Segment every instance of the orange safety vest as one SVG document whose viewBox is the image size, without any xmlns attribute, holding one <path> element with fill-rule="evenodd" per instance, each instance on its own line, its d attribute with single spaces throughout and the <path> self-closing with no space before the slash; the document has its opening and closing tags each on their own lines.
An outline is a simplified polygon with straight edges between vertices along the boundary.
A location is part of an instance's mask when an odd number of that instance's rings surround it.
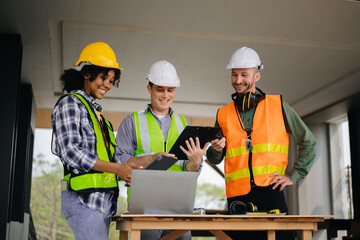
<svg viewBox="0 0 360 240">
<path fill-rule="evenodd" d="M 251 189 L 251 176 L 253 176 L 254 183 L 258 186 L 268 186 L 272 178 L 270 174 L 277 172 L 284 175 L 288 160 L 289 137 L 284 122 L 281 96 L 277 95 L 266 95 L 266 98 L 258 103 L 254 116 L 251 137 L 253 148 L 251 152 L 246 149 L 247 137 L 247 132 L 241 127 L 245 124 L 240 125 L 241 118 L 237 115 L 237 111 L 233 102 L 219 109 L 217 119 L 219 126 L 222 127 L 222 131 L 227 140 L 226 144 L 225 167 L 225 177 L 227 198 L 244 195 L 249 193 Z"/>
</svg>

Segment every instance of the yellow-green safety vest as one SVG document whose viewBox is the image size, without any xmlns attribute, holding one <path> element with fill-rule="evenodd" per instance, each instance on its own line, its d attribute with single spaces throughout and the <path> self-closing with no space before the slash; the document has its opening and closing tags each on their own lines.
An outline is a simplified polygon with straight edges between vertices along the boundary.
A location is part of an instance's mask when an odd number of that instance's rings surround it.
<svg viewBox="0 0 360 240">
<path fill-rule="evenodd" d="M 118 182 L 117 177 L 114 173 L 101 172 L 93 170 L 88 171 L 90 172 L 79 174 L 69 173 L 65 173 L 64 180 L 67 180 L 68 184 L 68 189 L 78 192 L 85 193 L 98 192 L 113 191 L 118 190 Z M 96 151 L 99 159 L 109 162 L 112 161 L 113 156 L 115 151 L 116 141 L 113 133 L 113 129 L 111 123 L 109 122 L 102 116 L 102 118 L 106 124 L 108 132 L 109 138 L 109 148 L 106 147 L 103 130 L 102 130 L 98 120 L 93 110 L 90 106 L 87 100 L 82 96 L 80 94 L 70 93 L 70 95 L 73 95 L 79 98 L 79 99 L 84 105 L 87 109 L 92 123 L 93 125 L 96 138 Z"/>
<path fill-rule="evenodd" d="M 187 125 L 187 122 L 184 116 L 175 114 L 171 114 L 171 123 L 166 141 L 166 149 L 163 135 L 159 126 L 154 117 L 150 111 L 142 111 L 138 112 L 133 112 L 135 122 L 135 126 L 137 142 L 137 148 L 135 152 L 134 151 L 134 156 L 141 156 L 159 152 L 169 152 L 171 148 L 181 133 Z M 168 169 L 168 171 L 185 171 L 184 166 L 184 160 L 178 160 L 175 164 Z"/>
</svg>

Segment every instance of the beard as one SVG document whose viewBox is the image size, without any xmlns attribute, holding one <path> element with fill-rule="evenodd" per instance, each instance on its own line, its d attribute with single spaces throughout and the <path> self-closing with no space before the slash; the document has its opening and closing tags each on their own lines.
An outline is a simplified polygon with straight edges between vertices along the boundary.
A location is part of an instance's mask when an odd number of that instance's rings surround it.
<svg viewBox="0 0 360 240">
<path fill-rule="evenodd" d="M 254 85 L 254 82 L 253 82 L 248 85 L 242 84 L 233 84 L 234 89 L 235 91 L 238 95 L 239 96 L 245 95 L 246 93 L 250 92 Z"/>
</svg>

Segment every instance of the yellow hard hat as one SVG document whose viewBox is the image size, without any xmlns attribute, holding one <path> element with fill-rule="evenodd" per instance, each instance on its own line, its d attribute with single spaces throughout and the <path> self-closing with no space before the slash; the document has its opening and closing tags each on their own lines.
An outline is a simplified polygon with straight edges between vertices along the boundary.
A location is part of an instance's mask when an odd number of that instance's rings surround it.
<svg viewBox="0 0 360 240">
<path fill-rule="evenodd" d="M 81 62 L 91 63 L 91 64 L 103 67 L 118 69 L 122 70 L 122 68 L 120 68 L 118 63 L 114 52 L 109 45 L 103 42 L 96 42 L 88 45 L 83 49 L 75 66 L 79 66 Z"/>
</svg>

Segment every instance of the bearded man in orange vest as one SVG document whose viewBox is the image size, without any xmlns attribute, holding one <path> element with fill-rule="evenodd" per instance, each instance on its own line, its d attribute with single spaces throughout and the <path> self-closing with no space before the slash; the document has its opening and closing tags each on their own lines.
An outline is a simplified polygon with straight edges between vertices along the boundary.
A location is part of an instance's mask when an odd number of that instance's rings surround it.
<svg viewBox="0 0 360 240">
<path fill-rule="evenodd" d="M 225 157 L 225 172 L 226 192 L 229 212 L 235 214 L 244 211 L 253 211 L 255 205 L 259 211 L 268 211 L 277 209 L 286 214 L 288 210 L 282 190 L 288 185 L 292 185 L 303 179 L 309 171 L 316 155 L 316 140 L 309 129 L 294 110 L 282 99 L 281 95 L 267 95 L 255 86 L 262 76 L 259 70 L 264 67 L 257 53 L 252 48 L 242 47 L 234 52 L 226 69 L 231 69 L 231 83 L 235 90 L 232 96 L 232 102 L 218 110 L 215 126 L 221 126 L 224 138 L 213 140 L 207 152 L 207 158 L 213 164 L 219 164 Z M 298 146 L 298 156 L 292 168 L 285 174 L 288 162 L 289 133 L 293 136 Z M 227 232 L 235 239 L 266 239 L 265 232 Z M 275 239 L 294 239 L 296 233 L 289 231 L 278 231 Z"/>
</svg>

